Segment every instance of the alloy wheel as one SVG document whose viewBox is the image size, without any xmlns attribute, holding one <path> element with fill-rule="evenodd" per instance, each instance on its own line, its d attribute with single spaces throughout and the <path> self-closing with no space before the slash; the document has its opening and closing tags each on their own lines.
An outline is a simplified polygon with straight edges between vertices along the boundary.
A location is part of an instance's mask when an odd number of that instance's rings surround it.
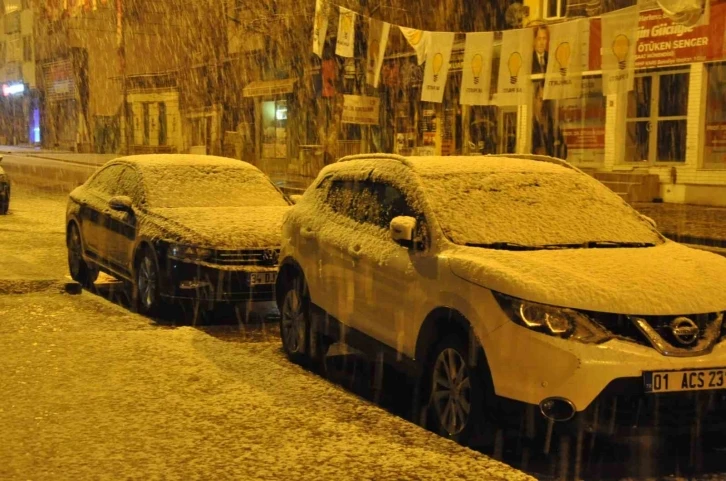
<svg viewBox="0 0 726 481">
<path fill-rule="evenodd" d="M 80 235 L 77 228 L 73 226 L 70 233 L 70 240 L 68 248 L 69 268 L 72 278 L 77 279 L 81 276 L 82 262 L 83 262 L 81 250 L 82 249 L 81 244 Z"/>
<path fill-rule="evenodd" d="M 463 357 L 456 349 L 446 348 L 440 352 L 434 364 L 431 397 L 440 425 L 449 435 L 454 436 L 462 432 L 466 427 L 470 417 L 471 403 L 471 383 L 470 372 Z"/>
<path fill-rule="evenodd" d="M 305 317 L 302 300 L 297 289 L 293 288 L 287 292 L 283 302 L 281 317 L 281 331 L 283 343 L 286 351 L 290 354 L 297 355 L 304 354 L 305 344 L 305 332 L 306 326 Z"/>
<path fill-rule="evenodd" d="M 144 308 L 148 310 L 154 306 L 156 299 L 157 273 L 152 259 L 146 254 L 139 265 L 138 280 L 138 286 L 139 298 Z"/>
</svg>

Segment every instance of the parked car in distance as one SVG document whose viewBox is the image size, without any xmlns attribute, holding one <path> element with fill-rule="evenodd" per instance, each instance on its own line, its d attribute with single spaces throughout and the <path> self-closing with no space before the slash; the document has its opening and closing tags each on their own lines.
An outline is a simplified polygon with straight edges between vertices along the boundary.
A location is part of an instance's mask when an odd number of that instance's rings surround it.
<svg viewBox="0 0 726 481">
<path fill-rule="evenodd" d="M 0 165 L 0 215 L 4 215 L 8 213 L 9 209 L 10 197 L 10 180 L 7 174 Z M 2 160 L 4 156 L 0 155 L 0 163 Z"/>
<path fill-rule="evenodd" d="M 235 302 L 251 300 L 271 300 L 276 276 L 282 218 L 291 203 L 259 169 L 245 162 L 221 157 L 174 154 L 128 156 L 109 161 L 69 195 L 66 224 L 69 269 L 72 278 L 85 286 L 92 286 L 100 270 L 126 282 L 139 311 L 147 313 L 157 312 L 163 303 L 175 299 L 193 299 L 214 302 Z"/>
<path fill-rule="evenodd" d="M 342 341 L 407 373 L 422 389 L 421 405 L 429 426 L 444 435 L 467 444 L 481 427 L 506 418 L 507 406 L 531 410 L 538 426 L 555 425 L 557 429 L 589 429 L 591 433 L 614 425 L 632 429 L 633 420 L 622 414 L 639 412 L 639 426 L 658 423 L 689 429 L 689 417 L 672 415 L 694 406 L 693 398 L 717 393 L 711 404 L 703 403 L 702 429 L 712 429 L 726 412 L 726 346 L 723 319 L 726 308 L 726 258 L 664 239 L 653 224 L 600 182 L 561 160 L 540 156 L 405 157 L 371 154 L 347 157 L 325 168 L 284 220 L 277 290 L 283 348 L 292 360 L 319 359 L 332 342 Z"/>
</svg>

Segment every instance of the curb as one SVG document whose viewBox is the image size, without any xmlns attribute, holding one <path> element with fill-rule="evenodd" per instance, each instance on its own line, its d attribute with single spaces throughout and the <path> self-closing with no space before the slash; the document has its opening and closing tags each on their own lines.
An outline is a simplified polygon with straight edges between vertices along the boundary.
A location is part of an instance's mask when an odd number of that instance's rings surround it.
<svg viewBox="0 0 726 481">
<path fill-rule="evenodd" d="M 74 281 L 67 281 L 55 279 L 39 279 L 35 280 L 19 279 L 0 279 L 0 295 L 15 295 L 42 292 L 52 290 L 56 290 L 61 293 L 76 295 L 82 293 L 82 286 L 78 283 Z"/>
</svg>

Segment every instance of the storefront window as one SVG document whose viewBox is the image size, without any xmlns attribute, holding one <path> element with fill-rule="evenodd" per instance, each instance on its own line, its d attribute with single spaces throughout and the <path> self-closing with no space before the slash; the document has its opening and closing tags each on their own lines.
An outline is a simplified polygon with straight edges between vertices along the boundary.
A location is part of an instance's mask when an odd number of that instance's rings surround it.
<svg viewBox="0 0 726 481">
<path fill-rule="evenodd" d="M 666 70 L 640 75 L 636 77 L 633 91 L 629 92 L 627 101 L 626 138 L 625 160 L 629 162 L 685 162 L 689 72 Z"/>
<path fill-rule="evenodd" d="M 286 100 L 262 101 L 262 119 L 263 131 L 262 154 L 263 158 L 287 158 L 287 123 L 288 109 Z"/>
<path fill-rule="evenodd" d="M 704 166 L 717 167 L 726 167 L 726 90 L 724 86 L 726 82 L 726 64 L 713 64 L 708 67 L 708 82 L 707 91 L 704 157 Z"/>
</svg>

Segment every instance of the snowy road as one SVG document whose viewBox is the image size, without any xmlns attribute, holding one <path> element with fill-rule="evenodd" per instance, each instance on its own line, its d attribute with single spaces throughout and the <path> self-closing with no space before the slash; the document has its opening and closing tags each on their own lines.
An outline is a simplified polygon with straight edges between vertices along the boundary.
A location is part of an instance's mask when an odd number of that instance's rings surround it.
<svg viewBox="0 0 726 481">
<path fill-rule="evenodd" d="M 95 294 L 70 295 L 63 292 L 66 272 L 63 227 L 64 197 L 16 185 L 10 215 L 0 218 L 0 390 L 4 399 L 0 407 L 0 480 L 114 479 L 266 479 L 275 480 L 532 479 L 506 465 L 434 435 L 285 360 L 273 323 L 261 324 L 228 336 L 223 328 L 196 329 L 155 323 Z"/>
<path fill-rule="evenodd" d="M 0 217 L 0 389 L 4 400 L 0 407 L 0 480 L 112 479 L 447 479 L 529 479 L 506 465 L 427 432 L 401 418 L 406 401 L 406 388 L 386 386 L 378 408 L 374 403 L 364 365 L 352 379 L 334 378 L 341 386 L 289 363 L 281 352 L 276 323 L 238 325 L 234 313 L 221 316 L 221 324 L 177 328 L 174 315 L 160 323 L 130 312 L 122 303 L 105 300 L 114 297 L 113 284 L 99 285 L 99 294 L 68 295 L 62 291 L 67 278 L 64 226 L 65 196 L 23 184 L 14 186 L 10 215 Z M 638 447 L 622 447 L 601 441 L 593 467 L 598 479 L 655 479 L 650 473 L 657 472 L 675 480 L 688 463 L 688 444 L 669 439 L 657 454 L 641 455 Z M 505 442 L 503 460 L 536 473 L 548 473 L 556 458 L 537 455 L 526 463 L 512 450 L 520 443 L 516 437 Z M 723 451 L 704 452 L 704 475 L 688 479 L 725 479 Z"/>
</svg>

